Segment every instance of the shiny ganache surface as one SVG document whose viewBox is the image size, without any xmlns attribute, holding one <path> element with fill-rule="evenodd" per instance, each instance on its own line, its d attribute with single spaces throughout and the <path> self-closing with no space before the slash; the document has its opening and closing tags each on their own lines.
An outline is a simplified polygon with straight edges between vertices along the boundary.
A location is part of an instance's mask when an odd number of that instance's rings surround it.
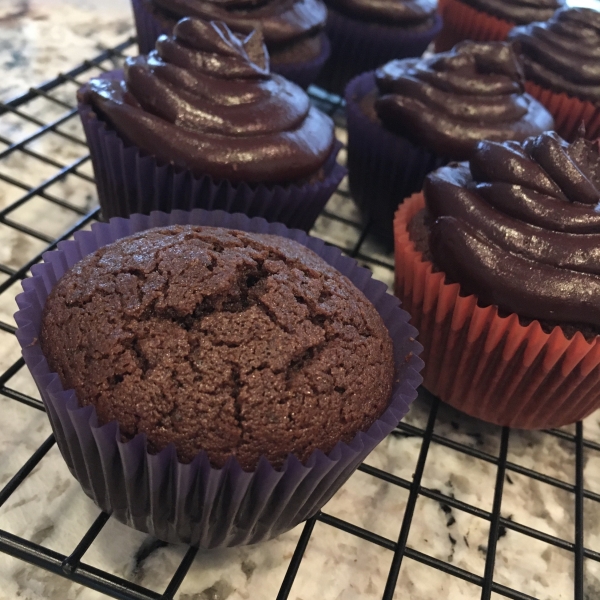
<svg viewBox="0 0 600 600">
<path fill-rule="evenodd" d="M 388 24 L 411 26 L 419 25 L 428 22 L 435 14 L 437 7 L 437 0 L 326 0 L 327 5 L 342 13 L 354 18 L 363 19 L 369 22 Z"/>
<path fill-rule="evenodd" d="M 481 142 L 469 164 L 453 164 L 428 175 L 424 189 L 427 207 L 431 216 L 430 247 L 435 262 L 464 292 L 476 294 L 482 304 L 492 304 L 523 317 L 561 324 L 600 326 L 600 155 L 598 143 L 580 138 L 570 145 L 553 132 L 548 132 L 519 144 L 515 142 Z"/>
<path fill-rule="evenodd" d="M 86 257 L 64 275 L 49 295 L 44 312 L 41 342 L 51 368 L 59 374 L 65 389 L 75 389 L 80 405 L 94 405 L 101 423 L 117 420 L 124 440 L 144 432 L 151 452 L 158 452 L 173 442 L 180 460 L 188 462 L 204 449 L 214 467 L 221 467 L 234 455 L 245 469 L 252 470 L 262 455 L 279 467 L 290 452 L 304 462 L 316 448 L 329 453 L 339 441 L 350 442 L 358 431 L 366 431 L 389 404 L 394 374 L 393 343 L 379 313 L 358 288 L 312 251 L 294 241 L 276 236 L 209 227 L 174 226 L 150 230 L 118 241 Z"/>
<path fill-rule="evenodd" d="M 292 42 L 309 35 L 314 34 L 324 29 L 327 16 L 327 10 L 323 0 L 152 0 L 154 7 L 177 19 L 184 17 L 194 17 L 206 20 L 221 21 L 237 32 L 250 33 L 260 27 L 267 45 L 280 45 Z"/>
<path fill-rule="evenodd" d="M 243 38 L 232 33 L 225 24 L 186 18 L 177 23 L 173 36 L 160 36 L 155 50 L 148 55 L 126 59 L 124 79 L 95 78 L 80 93 L 80 100 L 91 102 L 127 141 L 156 157 L 158 161 L 193 170 L 197 174 L 237 182 L 290 183 L 315 175 L 330 155 L 335 140 L 332 120 L 312 106 L 307 95 L 300 87 L 269 71 L 268 55 L 259 32 L 254 32 Z"/>
<path fill-rule="evenodd" d="M 544 21 L 552 17 L 553 13 L 565 4 L 565 0 L 460 0 L 466 4 L 484 12 L 509 22 L 519 24 L 525 24 L 537 21 Z"/>
<path fill-rule="evenodd" d="M 600 12 L 587 8 L 573 8 L 559 10 L 549 21 L 536 23 L 513 29 L 508 38 L 513 42 L 522 59 L 526 77 L 543 86 L 558 92 L 565 92 L 573 96 L 596 102 L 600 102 Z"/>
<path fill-rule="evenodd" d="M 487 139 L 499 141 L 510 139 L 521 140 L 554 127 L 553 119 L 544 107 L 524 91 L 524 77 L 517 57 L 508 44 L 500 42 L 477 43 L 464 41 L 451 51 L 426 58 L 395 60 L 376 71 L 376 81 L 380 95 L 375 104 L 375 110 L 386 128 L 405 136 L 439 155 L 455 160 L 463 160 L 469 157 L 480 140 Z"/>
</svg>

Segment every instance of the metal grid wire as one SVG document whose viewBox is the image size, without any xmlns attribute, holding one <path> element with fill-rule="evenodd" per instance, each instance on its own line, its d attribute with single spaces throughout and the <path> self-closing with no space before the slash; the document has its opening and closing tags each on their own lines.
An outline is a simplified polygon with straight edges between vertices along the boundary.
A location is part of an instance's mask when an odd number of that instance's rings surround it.
<svg viewBox="0 0 600 600">
<path fill-rule="evenodd" d="M 509 531 L 524 535 L 525 545 L 535 540 L 546 543 L 552 552 L 561 550 L 572 555 L 573 599 L 593 598 L 592 587 L 585 579 L 584 561 L 600 562 L 600 554 L 584 545 L 584 501 L 600 502 L 600 495 L 584 487 L 584 452 L 600 452 L 600 443 L 584 437 L 581 422 L 573 428 L 548 431 L 540 435 L 553 437 L 566 448 L 574 469 L 573 484 L 509 459 L 509 437 L 519 434 L 506 428 L 496 430 L 499 450 L 496 455 L 437 430 L 440 423 L 458 427 L 435 398 L 422 400 L 426 416 L 417 425 L 410 420 L 400 423 L 392 435 L 399 439 L 419 440 L 418 457 L 412 479 L 401 477 L 387 470 L 363 464 L 359 469 L 363 474 L 405 491 L 407 499 L 398 535 L 393 540 L 331 513 L 321 512 L 304 524 L 276 598 L 282 600 L 289 597 L 308 545 L 316 534 L 315 525 L 324 524 L 390 552 L 391 560 L 381 598 L 388 600 L 405 594 L 395 589 L 405 557 L 473 585 L 479 598 L 503 597 L 522 600 L 535 597 L 494 580 L 498 541 Z M 0 104 L 0 123 L 7 121 L 22 135 L 15 143 L 8 134 L 0 133 L 0 166 L 9 165 L 13 156 L 22 155 L 44 166 L 50 175 L 34 185 L 0 170 L 0 188 L 13 190 L 12 198 L 0 210 L 0 250 L 8 244 L 8 237 L 16 235 L 31 239 L 34 250 L 25 256 L 8 258 L 0 252 L 0 296 L 12 294 L 44 252 L 99 218 L 93 190 L 83 199 L 64 192 L 69 187 L 59 186 L 69 178 L 93 186 L 87 149 L 82 138 L 70 124 L 77 120 L 74 98 L 74 90 L 92 75 L 121 64 L 125 54 L 134 52 L 134 39 L 129 40 L 10 101 Z M 87 531 L 81 531 L 80 541 L 69 556 L 0 529 L 0 551 L 115 598 L 131 600 L 170 599 L 175 597 L 197 555 L 197 549 L 188 549 L 164 591 L 159 593 L 85 563 L 81 559 L 111 518 L 102 512 Z M 480 575 L 415 548 L 408 542 L 417 504 L 423 498 L 434 501 L 448 517 L 448 527 L 455 521 L 453 514 L 463 513 L 490 524 L 487 544 L 479 546 L 485 564 Z M 501 513 L 504 486 L 516 473 L 568 494 L 572 503 L 574 532 L 564 538 L 515 521 Z M 424 485 L 424 474 L 430 448 L 434 445 L 490 465 L 496 470 L 491 511 L 458 499 L 451 494 Z M 390 284 L 393 277 L 393 260 L 379 250 L 357 218 L 344 186 L 320 218 L 314 233 L 335 244 L 329 233 L 336 226 L 354 232 L 353 242 L 341 249 L 373 269 L 375 275 Z M 0 507 L 5 504 L 36 468 L 44 468 L 43 460 L 56 441 L 50 435 L 0 490 Z M 10 381 L 25 367 L 16 350 L 0 375 L 0 393 L 3 397 L 41 411 L 45 410 L 42 403 L 33 396 L 18 390 Z M 18 217 L 21 208 L 40 199 L 61 209 L 68 219 L 54 223 L 54 229 L 41 226 L 43 220 L 28 221 Z M 343 136 L 343 108 L 340 100 L 314 87 L 310 91 L 315 103 L 334 117 Z M 53 135 L 59 145 L 69 144 L 80 152 L 69 164 L 63 164 L 52 153 L 38 150 L 40 139 Z M 16 327 L 0 314 L 0 331 L 13 337 Z M 50 120 L 35 115 L 48 113 L 48 107 L 52 108 Z M 0 132 L 10 131 L 10 127 L 3 127 Z M 420 600 L 415 591 L 410 597 Z"/>
</svg>

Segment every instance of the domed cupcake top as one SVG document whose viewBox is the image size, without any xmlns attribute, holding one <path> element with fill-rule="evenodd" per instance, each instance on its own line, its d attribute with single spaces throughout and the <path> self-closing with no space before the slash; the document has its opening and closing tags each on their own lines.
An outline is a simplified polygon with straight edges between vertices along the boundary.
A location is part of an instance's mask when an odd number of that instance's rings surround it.
<svg viewBox="0 0 600 600">
<path fill-rule="evenodd" d="M 437 4 L 436 0 L 327 0 L 327 4 L 344 14 L 359 19 L 364 19 L 371 22 L 386 24 L 413 26 L 429 21 L 436 12 Z"/>
<path fill-rule="evenodd" d="M 569 145 L 552 131 L 520 143 L 512 142 L 498 143 L 486 141 L 479 144 L 469 164 L 452 164 L 429 175 L 424 188 L 426 203 L 432 219 L 430 245 L 436 264 L 467 293 L 476 293 L 482 303 L 498 305 L 502 309 L 525 317 L 557 323 L 583 324 L 594 327 L 600 327 L 600 153 L 598 145 L 581 137 Z"/>
<path fill-rule="evenodd" d="M 149 230 L 114 242 L 85 257 L 63 276 L 48 296 L 43 317 L 41 344 L 51 369 L 58 373 L 65 389 L 74 389 L 81 405 L 94 405 L 101 424 L 117 420 L 124 440 L 145 432 L 150 452 L 156 453 L 173 442 L 181 462 L 189 462 L 203 449 L 214 467 L 220 468 L 234 455 L 243 468 L 252 470 L 263 455 L 277 468 L 291 452 L 304 462 L 317 448 L 328 454 L 339 441 L 350 442 L 359 431 L 366 431 L 389 405 L 394 375 L 393 343 L 380 315 L 359 289 L 312 251 L 294 241 L 276 236 L 212 227 L 174 226 Z"/>
<path fill-rule="evenodd" d="M 150 55 L 126 59 L 124 80 L 99 78 L 91 81 L 81 93 L 99 110 L 125 139 L 163 162 L 229 181 L 276 183 L 294 182 L 315 175 L 327 160 L 334 143 L 333 121 L 311 105 L 308 96 L 301 88 L 279 76 L 269 74 L 268 55 L 259 32 L 244 37 L 233 34 L 224 23 L 210 23 L 188 18 L 177 23 L 173 36 L 161 36 Z"/>
<path fill-rule="evenodd" d="M 515 28 L 510 33 L 509 40 L 514 42 L 522 58 L 526 77 L 543 86 L 559 92 L 565 92 L 573 96 L 596 102 L 600 101 L 600 12 L 587 8 L 560 9 L 548 22 L 533 23 L 527 26 Z"/>
<path fill-rule="evenodd" d="M 153 5 L 177 18 L 194 17 L 209 21 L 221 21 L 237 32 L 251 33 L 253 30 L 260 29 L 267 44 L 284 44 L 318 31 L 324 28 L 327 16 L 327 9 L 322 0 L 152 0 Z"/>
<path fill-rule="evenodd" d="M 461 160 L 469 158 L 479 140 L 487 139 L 499 141 L 510 139 L 523 140 L 527 137 L 554 128 L 553 119 L 544 107 L 524 91 L 524 80 L 520 64 L 510 45 L 500 42 L 477 43 L 464 41 L 448 53 L 438 54 L 428 58 L 395 60 L 376 71 L 376 81 L 381 95 L 375 103 L 375 110 L 386 128 L 406 136 L 437 154 L 452 159 Z"/>
<path fill-rule="evenodd" d="M 462 0 L 468 5 L 509 22 L 519 24 L 525 24 L 537 21 L 544 21 L 552 17 L 553 13 L 565 4 L 565 0 Z"/>
</svg>

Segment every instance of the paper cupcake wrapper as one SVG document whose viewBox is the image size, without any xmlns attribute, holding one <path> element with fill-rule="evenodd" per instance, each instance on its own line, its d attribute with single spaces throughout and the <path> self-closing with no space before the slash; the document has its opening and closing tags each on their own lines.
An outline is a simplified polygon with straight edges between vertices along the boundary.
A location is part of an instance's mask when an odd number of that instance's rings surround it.
<svg viewBox="0 0 600 600">
<path fill-rule="evenodd" d="M 331 48 L 329 39 L 325 32 L 320 34 L 321 42 L 321 50 L 318 56 L 304 62 L 279 62 L 271 60 L 271 71 L 279 74 L 287 79 L 296 83 L 305 89 L 311 84 L 316 81 L 319 75 L 330 56 Z"/>
<path fill-rule="evenodd" d="M 424 386 L 443 401 L 470 415 L 495 424 L 527 429 L 537 429 L 559 427 L 585 418 L 600 406 L 600 337 L 588 342 L 580 332 L 568 340 L 559 326 L 549 334 L 545 333 L 537 320 L 524 327 L 516 314 L 500 318 L 496 307 L 479 308 L 476 296 L 460 296 L 458 284 L 446 284 L 444 272 L 433 272 L 433 264 L 423 258 L 410 239 L 407 227 L 414 215 L 425 206 L 423 195 L 417 194 L 406 200 L 397 212 L 394 223 L 395 235 L 396 293 L 412 316 L 411 322 L 420 330 L 420 340 L 424 347 Z"/>
<path fill-rule="evenodd" d="M 356 76 L 364 72 L 373 70 L 394 59 L 420 56 L 441 30 L 443 20 L 436 14 L 431 28 L 420 30 L 367 23 L 347 17 L 328 7 L 328 17 L 326 31 L 331 44 L 331 56 L 316 82 L 329 91 L 342 95 L 347 83 Z"/>
<path fill-rule="evenodd" d="M 80 103 L 78 109 L 90 149 L 103 219 L 107 220 L 115 216 L 124 217 L 138 213 L 148 214 L 153 211 L 190 210 L 197 208 L 212 210 L 220 209 L 230 213 L 241 212 L 250 216 L 262 217 L 271 222 L 281 222 L 290 227 L 308 231 L 346 174 L 346 169 L 335 161 L 341 146 L 337 141 L 323 168 L 324 176 L 322 181 L 300 185 L 290 184 L 286 186 L 238 183 L 223 181 L 217 182 L 207 175 L 198 177 L 187 170 L 181 170 L 169 164 L 159 164 L 156 159 L 136 147 L 125 143 L 123 139 L 99 117 L 90 104 Z M 113 71 L 102 76 L 121 78 L 123 72 Z"/>
<path fill-rule="evenodd" d="M 435 52 L 442 52 L 450 50 L 458 43 L 463 40 L 486 41 L 504 41 L 515 24 L 470 7 L 459 0 L 444 0 L 444 4 L 442 9 L 443 23 L 442 31 L 435 41 Z"/>
<path fill-rule="evenodd" d="M 136 28 L 138 45 L 140 54 L 147 54 L 155 48 L 156 41 L 161 34 L 171 35 L 176 20 L 165 18 L 161 19 L 154 15 L 147 7 L 145 0 L 131 0 Z M 279 63 L 271 61 L 271 71 L 277 73 L 294 82 L 306 89 L 317 77 L 329 57 L 330 47 L 326 34 L 322 34 L 321 52 L 317 57 L 301 62 Z"/>
<path fill-rule="evenodd" d="M 365 96 L 375 89 L 375 79 L 373 71 L 356 77 L 347 87 L 345 92 L 348 136 L 348 154 L 349 184 L 352 195 L 360 208 L 365 219 L 372 221 L 371 230 L 387 245 L 391 248 L 393 244 L 393 226 L 394 214 L 398 206 L 407 196 L 422 189 L 425 177 L 430 172 L 447 163 L 448 159 L 440 157 L 421 147 L 416 146 L 406 138 L 392 133 L 383 127 L 380 122 L 371 120 L 361 109 L 360 102 Z"/>
<path fill-rule="evenodd" d="M 253 543 L 274 537 L 313 515 L 327 502 L 377 444 L 387 436 L 407 412 L 422 379 L 419 372 L 423 364 L 418 356 L 423 348 L 414 340 L 418 332 L 408 323 L 409 315 L 399 308 L 398 300 L 387 293 L 385 285 L 371 278 L 370 272 L 322 241 L 297 230 L 240 214 L 231 215 L 222 211 L 195 210 L 190 212 L 175 211 L 170 214 L 155 212 L 148 216 L 134 215 L 129 219 L 115 218 L 109 223 L 95 223 L 90 231 L 76 233 L 73 241 L 60 242 L 58 250 L 45 254 L 43 263 L 32 267 L 33 276 L 23 282 L 24 292 L 17 297 L 18 311 L 15 316 L 18 326 L 17 336 L 26 362 L 41 393 L 60 450 L 71 472 L 87 494 L 103 510 L 111 513 L 120 521 L 168 542 L 180 542 L 208 548 Z M 39 344 L 43 308 L 48 294 L 62 275 L 84 256 L 120 238 L 150 228 L 174 224 L 191 224 L 232 228 L 251 232 L 275 234 L 293 239 L 313 250 L 361 289 L 380 314 L 393 340 L 396 375 L 389 407 L 366 432 L 359 432 L 349 444 L 339 442 L 327 455 L 317 449 L 304 464 L 290 454 L 280 470 L 275 470 L 263 456 L 254 472 L 244 472 L 235 458 L 231 458 L 222 469 L 211 468 L 205 452 L 198 454 L 190 464 L 179 463 L 172 445 L 155 455 L 148 454 L 145 436 L 140 434 L 128 442 L 122 442 L 116 422 L 99 425 L 94 406 L 80 407 L 73 390 L 64 390 L 57 374 L 51 372 Z"/>
<path fill-rule="evenodd" d="M 571 142 L 577 137 L 578 131 L 582 123 L 585 125 L 587 139 L 594 140 L 600 137 L 600 108 L 592 102 L 573 97 L 565 93 L 558 93 L 543 87 L 531 81 L 526 81 L 526 91 L 543 104 L 555 119 L 555 129 L 560 136 Z"/>
</svg>

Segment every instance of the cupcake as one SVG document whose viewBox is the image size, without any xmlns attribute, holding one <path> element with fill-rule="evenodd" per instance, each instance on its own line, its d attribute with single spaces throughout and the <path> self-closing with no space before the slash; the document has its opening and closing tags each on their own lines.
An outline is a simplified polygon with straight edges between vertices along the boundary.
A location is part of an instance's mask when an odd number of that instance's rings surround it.
<svg viewBox="0 0 600 600">
<path fill-rule="evenodd" d="M 197 210 L 190 212 L 158 213 L 98 224 L 46 256 L 19 298 L 18 338 L 48 411 L 61 453 L 86 493 L 103 509 L 122 521 L 162 540 L 209 547 L 252 543 L 276 536 L 316 513 L 406 412 L 420 382 L 417 334 L 383 284 L 373 281 L 367 271 L 323 242 L 262 219 Z"/>
<path fill-rule="evenodd" d="M 420 328 L 426 365 L 423 385 L 453 407 L 491 423 L 529 429 L 558 427 L 583 419 L 600 406 L 600 215 L 597 210 L 600 193 L 599 146 L 580 137 L 570 145 L 552 131 L 522 142 L 481 142 L 469 163 L 453 163 L 428 175 L 423 194 L 414 195 L 399 208 L 395 220 L 396 268 L 396 292 L 412 315 L 414 324 Z"/>
<path fill-rule="evenodd" d="M 441 16 L 436 12 L 436 0 L 385 0 L 375 3 L 368 0 L 325 0 L 328 8 L 327 31 L 331 46 L 331 56 L 320 75 L 318 83 L 330 91 L 342 94 L 347 83 L 355 76 L 366 71 L 372 70 L 394 59 L 420 56 L 441 29 Z"/>
<path fill-rule="evenodd" d="M 553 119 L 544 107 L 524 91 L 524 80 L 520 64 L 509 44 L 497 42 L 479 43 L 463 42 L 450 52 L 426 58 L 393 61 L 376 71 L 361 75 L 350 83 L 346 91 L 348 134 L 348 162 L 350 190 L 365 216 L 372 221 L 375 231 L 384 242 L 391 245 L 393 216 L 398 204 L 413 192 L 420 191 L 426 174 L 451 160 L 464 160 L 469 158 L 480 140 L 520 140 L 553 128 Z"/>
<path fill-rule="evenodd" d="M 114 71 L 91 81 L 78 92 L 79 111 L 90 147 L 103 217 L 124 216 L 156 210 L 190 209 L 198 207 L 244 213 L 308 230 L 345 174 L 345 170 L 335 162 L 340 145 L 335 140 L 333 120 L 310 105 L 310 100 L 302 89 L 280 76 L 269 73 L 269 59 L 259 31 L 244 37 L 232 33 L 225 24 L 187 18 L 176 24 L 173 35 L 159 38 L 156 50 L 147 55 L 127 59 L 124 72 Z"/>
<path fill-rule="evenodd" d="M 515 28 L 509 36 L 522 60 L 527 81 L 526 89 L 550 111 L 555 119 L 557 132 L 567 140 L 574 140 L 580 126 L 585 125 L 587 139 L 596 139 L 600 134 L 600 12 L 586 8 L 559 9 L 549 21 Z"/>
<path fill-rule="evenodd" d="M 252 0 L 132 0 L 140 53 L 149 53 L 154 47 L 156 41 L 161 34 L 171 35 L 177 23 L 183 17 L 193 17 L 208 21 L 222 21 L 233 31 L 247 35 L 257 29 L 261 31 L 270 54 L 273 71 L 280 74 L 306 88 L 313 82 L 329 56 L 330 50 L 329 42 L 324 31 L 327 17 L 327 9 L 322 0 L 266 0 L 259 2 Z"/>
<path fill-rule="evenodd" d="M 551 18 L 555 11 L 565 4 L 565 0 L 444 0 L 444 5 L 442 9 L 443 23 L 443 28 L 439 36 L 436 40 L 436 51 L 446 51 L 462 40 L 489 41 L 504 41 L 515 25 L 523 25 L 538 21 L 545 21 Z"/>
</svg>

